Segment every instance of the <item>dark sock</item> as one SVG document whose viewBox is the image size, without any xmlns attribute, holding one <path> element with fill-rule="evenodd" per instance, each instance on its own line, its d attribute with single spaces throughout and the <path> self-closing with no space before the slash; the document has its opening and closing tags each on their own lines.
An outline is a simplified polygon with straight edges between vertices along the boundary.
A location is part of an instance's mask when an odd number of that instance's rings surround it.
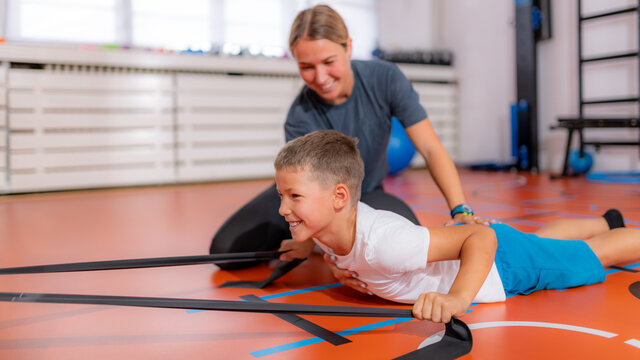
<svg viewBox="0 0 640 360">
<path fill-rule="evenodd" d="M 622 216 L 620 212 L 616 209 L 608 209 L 603 216 L 604 218 L 607 222 L 610 229 L 625 227 L 624 221 Z"/>
</svg>

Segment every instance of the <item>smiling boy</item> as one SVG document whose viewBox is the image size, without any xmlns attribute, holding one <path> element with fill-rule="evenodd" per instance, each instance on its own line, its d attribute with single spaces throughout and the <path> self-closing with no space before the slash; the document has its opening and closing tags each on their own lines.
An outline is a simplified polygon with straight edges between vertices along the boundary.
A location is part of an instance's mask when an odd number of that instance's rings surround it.
<svg viewBox="0 0 640 360">
<path fill-rule="evenodd" d="M 314 244 L 336 257 L 336 265 L 359 274 L 358 278 L 367 284 L 367 291 L 388 300 L 414 304 L 413 311 L 416 318 L 448 323 L 452 316 L 462 316 L 472 302 L 502 302 L 509 294 L 526 294 L 536 290 L 584 285 L 603 281 L 605 277 L 603 265 L 624 262 L 640 257 L 640 231 L 611 225 L 606 218 L 564 220 L 539 229 L 539 235 L 587 240 L 574 241 L 550 239 L 533 234 L 524 234 L 504 224 L 490 226 L 472 225 L 427 228 L 417 225 L 392 212 L 374 209 L 359 201 L 364 166 L 357 148 L 357 140 L 333 130 L 319 130 L 290 141 L 279 153 L 275 161 L 277 191 L 282 199 L 279 212 L 289 224 L 293 239 L 282 242 L 281 250 L 292 250 L 281 257 L 282 261 L 308 256 Z"/>
</svg>

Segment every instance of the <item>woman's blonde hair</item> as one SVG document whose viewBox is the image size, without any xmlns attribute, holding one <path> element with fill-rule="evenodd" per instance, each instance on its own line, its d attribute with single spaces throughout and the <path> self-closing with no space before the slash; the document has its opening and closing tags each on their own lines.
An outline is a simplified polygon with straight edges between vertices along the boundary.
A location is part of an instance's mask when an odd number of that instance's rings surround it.
<svg viewBox="0 0 640 360">
<path fill-rule="evenodd" d="M 327 5 L 316 5 L 314 7 L 301 11 L 296 17 L 291 27 L 289 39 L 289 48 L 293 53 L 293 49 L 298 41 L 305 38 L 313 40 L 327 39 L 346 48 L 349 37 L 347 28 L 342 18 L 337 12 Z"/>
</svg>

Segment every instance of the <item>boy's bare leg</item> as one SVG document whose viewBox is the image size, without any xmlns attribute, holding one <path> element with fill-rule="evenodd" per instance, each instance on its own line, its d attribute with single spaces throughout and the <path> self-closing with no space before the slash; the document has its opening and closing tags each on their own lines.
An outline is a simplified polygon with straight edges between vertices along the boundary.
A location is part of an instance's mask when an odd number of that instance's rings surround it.
<svg viewBox="0 0 640 360">
<path fill-rule="evenodd" d="M 591 238 L 585 241 L 595 253 L 605 267 L 616 264 L 625 263 L 637 260 L 640 260 L 640 229 L 628 228 L 616 228 Z"/>
<path fill-rule="evenodd" d="M 563 219 L 550 222 L 535 232 L 535 234 L 541 237 L 570 240 L 586 240 L 609 231 L 609 227 L 606 221 L 602 216 L 597 218 L 589 219 Z"/>
</svg>

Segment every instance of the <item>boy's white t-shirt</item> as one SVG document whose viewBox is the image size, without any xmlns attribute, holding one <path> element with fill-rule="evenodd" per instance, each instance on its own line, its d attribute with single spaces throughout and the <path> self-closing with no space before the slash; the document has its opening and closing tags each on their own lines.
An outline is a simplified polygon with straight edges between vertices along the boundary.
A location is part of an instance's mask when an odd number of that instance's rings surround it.
<svg viewBox="0 0 640 360">
<path fill-rule="evenodd" d="M 359 279 L 367 284 L 367 289 L 377 296 L 393 301 L 413 304 L 422 293 L 433 292 L 448 293 L 459 270 L 459 260 L 440 261 L 427 264 L 427 259 L 430 236 L 428 229 L 414 224 L 400 215 L 387 211 L 374 209 L 360 201 L 357 206 L 356 237 L 351 253 L 343 256 L 336 255 L 336 266 L 356 272 Z M 505 300 L 505 292 L 495 264 L 494 263 L 487 278 L 475 298 L 473 302 L 497 302 Z M 316 242 L 326 253 L 335 254 L 331 249 L 316 241 Z"/>
</svg>

